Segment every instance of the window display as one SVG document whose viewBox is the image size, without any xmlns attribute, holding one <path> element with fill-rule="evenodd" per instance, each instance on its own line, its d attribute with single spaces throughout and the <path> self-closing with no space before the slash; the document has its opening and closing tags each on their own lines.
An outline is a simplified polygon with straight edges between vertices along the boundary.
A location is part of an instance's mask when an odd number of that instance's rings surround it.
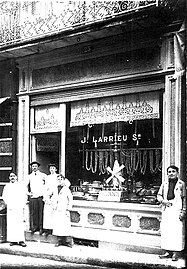
<svg viewBox="0 0 187 269">
<path fill-rule="evenodd" d="M 162 158 L 162 110 L 159 106 L 160 102 L 158 93 L 153 93 L 153 97 L 150 93 L 147 96 L 139 95 L 137 100 L 134 96 L 125 97 L 125 103 L 124 105 L 124 96 L 121 103 L 119 98 L 106 99 L 93 100 L 93 102 L 85 103 L 83 107 L 87 109 L 86 115 L 84 109 L 76 104 L 76 114 L 72 109 L 75 105 L 71 105 L 67 110 L 67 126 L 66 155 L 66 171 L 67 177 L 71 180 L 74 199 L 126 202 L 136 202 L 153 204 L 157 203 L 156 196 L 161 180 Z M 96 114 L 101 118 L 96 117 L 94 123 L 94 118 Z M 101 123 L 102 117 L 104 121 Z"/>
</svg>

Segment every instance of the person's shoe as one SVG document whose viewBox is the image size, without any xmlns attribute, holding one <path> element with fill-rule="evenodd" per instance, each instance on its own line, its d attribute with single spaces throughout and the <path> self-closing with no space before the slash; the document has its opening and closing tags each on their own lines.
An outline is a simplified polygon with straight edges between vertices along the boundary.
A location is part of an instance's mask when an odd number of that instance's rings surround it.
<svg viewBox="0 0 187 269">
<path fill-rule="evenodd" d="M 66 247 L 72 248 L 73 246 L 73 244 L 65 244 Z"/>
<path fill-rule="evenodd" d="M 54 247 L 58 247 L 63 245 L 59 243 L 58 243 L 54 245 L 56 246 Z"/>
<path fill-rule="evenodd" d="M 175 252 L 174 252 L 172 257 L 172 261 L 177 261 L 178 259 L 179 258 L 177 253 Z"/>
<path fill-rule="evenodd" d="M 34 234 L 36 231 L 36 229 L 32 229 L 31 232 L 31 234 Z"/>
<path fill-rule="evenodd" d="M 72 237 L 68 236 L 67 236 L 65 241 L 64 244 L 66 246 L 72 248 L 74 244 Z"/>
<path fill-rule="evenodd" d="M 39 235 L 42 235 L 43 234 L 43 230 L 41 228 L 39 231 Z"/>
<path fill-rule="evenodd" d="M 17 245 L 17 242 L 10 242 L 10 244 L 8 245 L 12 246 Z"/>
<path fill-rule="evenodd" d="M 24 247 L 28 246 L 24 243 L 26 242 L 21 241 L 20 243 L 19 241 L 19 245 L 23 247 Z"/>
<path fill-rule="evenodd" d="M 164 253 L 166 254 L 160 255 L 159 254 L 159 258 L 162 259 L 171 258 L 172 256 L 172 254 L 168 252 Z"/>
<path fill-rule="evenodd" d="M 49 233 L 45 232 L 42 234 L 46 237 L 50 236 L 49 235 Z"/>
<path fill-rule="evenodd" d="M 67 247 L 68 247 L 72 248 L 74 244 L 74 242 L 70 242 L 63 244 Z"/>
</svg>

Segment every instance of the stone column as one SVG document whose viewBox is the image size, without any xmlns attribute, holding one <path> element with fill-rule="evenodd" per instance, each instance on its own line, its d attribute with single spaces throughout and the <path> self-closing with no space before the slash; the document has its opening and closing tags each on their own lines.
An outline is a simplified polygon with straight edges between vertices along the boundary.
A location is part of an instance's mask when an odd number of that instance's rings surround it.
<svg viewBox="0 0 187 269">
<path fill-rule="evenodd" d="M 29 125 L 30 127 L 29 120 L 29 96 L 25 96 L 23 97 L 19 97 L 19 102 L 18 119 L 18 176 L 19 180 L 25 180 L 28 174 L 29 152 Z"/>
<path fill-rule="evenodd" d="M 180 176 L 183 177 L 185 169 L 185 132 L 184 127 L 185 123 L 184 112 L 184 107 L 183 80 L 181 76 L 175 78 L 171 75 L 172 76 L 166 76 L 166 84 L 165 91 L 163 97 L 163 176 L 167 175 L 166 174 L 166 170 L 169 165 L 175 165 L 179 167 L 180 171 Z"/>
</svg>

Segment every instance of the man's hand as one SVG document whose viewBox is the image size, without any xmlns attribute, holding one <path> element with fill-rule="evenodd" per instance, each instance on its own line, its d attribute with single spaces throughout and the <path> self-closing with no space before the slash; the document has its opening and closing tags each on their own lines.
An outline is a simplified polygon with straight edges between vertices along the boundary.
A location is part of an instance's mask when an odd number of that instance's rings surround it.
<svg viewBox="0 0 187 269">
<path fill-rule="evenodd" d="M 28 192 L 27 195 L 31 197 L 33 196 L 33 193 L 32 192 Z"/>
<path fill-rule="evenodd" d="M 169 207 L 173 204 L 171 203 L 167 200 L 162 200 L 162 205 Z"/>
<path fill-rule="evenodd" d="M 182 222 L 185 218 L 185 212 L 180 212 L 179 217 L 179 218 Z"/>
</svg>

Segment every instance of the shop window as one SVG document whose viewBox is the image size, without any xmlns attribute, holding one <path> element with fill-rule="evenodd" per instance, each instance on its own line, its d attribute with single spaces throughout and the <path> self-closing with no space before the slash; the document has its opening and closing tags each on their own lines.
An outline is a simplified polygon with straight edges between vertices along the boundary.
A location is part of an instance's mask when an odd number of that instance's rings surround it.
<svg viewBox="0 0 187 269">
<path fill-rule="evenodd" d="M 3 169 L 0 173 L 0 182 L 7 183 L 9 182 L 9 177 L 10 171 L 8 170 L 4 170 L 3 172 Z"/>
<path fill-rule="evenodd" d="M 0 123 L 10 123 L 11 121 L 11 106 L 9 105 L 3 105 L 1 106 L 0 107 Z"/>
<path fill-rule="evenodd" d="M 5 184 L 9 182 L 9 174 L 13 166 L 13 145 L 12 141 L 13 139 L 13 135 L 12 120 L 14 115 L 12 114 L 13 109 L 10 103 L 10 99 L 5 97 L 6 98 L 1 98 L 1 102 L 2 101 L 0 107 L 0 198 L 2 198 L 2 194 Z"/>
<path fill-rule="evenodd" d="M 9 125 L 9 123 L 4 123 L 1 125 L 0 123 L 0 137 L 3 138 L 11 138 L 12 136 L 12 124 Z"/>
<path fill-rule="evenodd" d="M 5 138 L 9 137 L 8 138 L 12 137 L 12 127 L 11 110 L 11 106 L 7 105 L 3 105 L 1 106 L 0 107 L 0 138 Z"/>
<path fill-rule="evenodd" d="M 66 176 L 72 181 L 72 190 L 74 195 L 74 199 L 97 200 L 102 200 L 101 197 L 105 197 L 106 201 L 129 202 L 157 204 L 156 195 L 161 182 L 162 158 L 162 109 L 160 105 L 159 116 L 155 118 L 147 118 L 139 120 L 106 122 L 95 124 L 85 124 L 81 126 L 71 126 L 70 120 L 71 116 L 71 105 L 67 110 L 67 125 L 66 148 Z M 102 191 L 105 195 L 101 195 Z"/>
</svg>

